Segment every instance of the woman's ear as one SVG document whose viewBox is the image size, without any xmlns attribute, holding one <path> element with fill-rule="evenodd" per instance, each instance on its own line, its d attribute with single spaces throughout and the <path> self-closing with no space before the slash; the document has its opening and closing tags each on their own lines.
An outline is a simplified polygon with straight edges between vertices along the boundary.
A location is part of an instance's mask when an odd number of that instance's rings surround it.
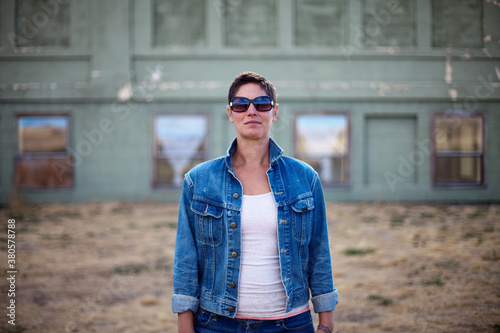
<svg viewBox="0 0 500 333">
<path fill-rule="evenodd" d="M 277 119 L 278 115 L 278 108 L 279 106 L 280 105 L 276 104 L 273 109 L 273 121 L 274 123 Z"/>
<path fill-rule="evenodd" d="M 233 123 L 234 121 L 232 117 L 232 112 L 229 105 L 228 104 L 227 109 L 228 117 L 230 122 Z"/>
</svg>

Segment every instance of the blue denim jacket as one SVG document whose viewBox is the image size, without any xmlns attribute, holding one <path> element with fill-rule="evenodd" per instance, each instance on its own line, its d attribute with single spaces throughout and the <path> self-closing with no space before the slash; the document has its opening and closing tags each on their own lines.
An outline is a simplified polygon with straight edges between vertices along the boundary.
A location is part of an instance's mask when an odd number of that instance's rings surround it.
<svg viewBox="0 0 500 333">
<path fill-rule="evenodd" d="M 241 237 L 240 226 L 242 186 L 232 170 L 232 155 L 236 148 L 235 139 L 224 156 L 201 164 L 195 167 L 185 176 L 180 203 L 177 231 L 174 270 L 174 294 L 172 298 L 172 308 L 174 313 L 180 313 L 189 310 L 196 312 L 199 307 L 223 316 L 234 317 L 238 307 L 238 286 L 240 270 Z M 278 242 L 282 281 L 287 295 L 286 311 L 307 303 L 311 294 L 315 312 L 332 311 L 338 302 L 338 294 L 333 282 L 325 206 L 322 188 L 318 175 L 310 166 L 298 160 L 284 156 L 281 148 L 271 138 L 270 143 L 270 167 L 267 172 L 271 189 L 278 207 Z"/>
</svg>

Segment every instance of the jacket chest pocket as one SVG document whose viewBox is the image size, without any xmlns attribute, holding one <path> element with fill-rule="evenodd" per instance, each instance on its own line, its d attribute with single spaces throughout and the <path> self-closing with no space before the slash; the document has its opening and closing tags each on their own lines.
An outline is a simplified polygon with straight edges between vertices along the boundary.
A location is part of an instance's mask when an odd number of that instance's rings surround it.
<svg viewBox="0 0 500 333">
<path fill-rule="evenodd" d="M 196 214 L 195 229 L 196 238 L 200 241 L 204 243 L 216 245 L 220 243 L 222 239 L 223 223 L 223 208 L 219 206 L 199 200 L 192 200 L 191 209 Z"/>
<path fill-rule="evenodd" d="M 307 239 L 311 239 L 313 218 L 314 206 L 314 201 L 313 196 L 298 200 L 291 205 L 292 211 L 292 219 L 293 229 L 295 237 L 301 240 Z"/>
</svg>

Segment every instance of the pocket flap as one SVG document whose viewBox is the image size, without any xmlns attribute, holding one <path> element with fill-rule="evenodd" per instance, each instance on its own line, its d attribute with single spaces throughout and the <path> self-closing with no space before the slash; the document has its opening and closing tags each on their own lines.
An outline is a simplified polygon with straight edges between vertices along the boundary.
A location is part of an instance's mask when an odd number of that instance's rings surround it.
<svg viewBox="0 0 500 333">
<path fill-rule="evenodd" d="M 299 213 L 311 210 L 314 208 L 314 201 L 313 197 L 309 197 L 307 198 L 306 198 L 299 200 L 292 204 L 292 208 L 294 211 Z"/>
<path fill-rule="evenodd" d="M 192 211 L 200 215 L 205 216 L 211 216 L 217 218 L 221 218 L 223 214 L 223 208 L 219 206 L 199 200 L 193 200 L 191 207 Z"/>
</svg>

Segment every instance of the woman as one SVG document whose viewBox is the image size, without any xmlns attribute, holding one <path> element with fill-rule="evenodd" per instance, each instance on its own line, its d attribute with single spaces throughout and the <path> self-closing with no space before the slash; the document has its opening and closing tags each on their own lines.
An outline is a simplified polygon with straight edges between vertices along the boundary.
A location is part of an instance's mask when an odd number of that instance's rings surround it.
<svg viewBox="0 0 500 333">
<path fill-rule="evenodd" d="M 198 165 L 185 176 L 180 204 L 175 254 L 173 311 L 178 314 L 178 332 L 314 332 L 309 306 L 310 293 L 315 312 L 319 313 L 319 325 L 316 332 L 331 332 L 334 326 L 333 311 L 339 299 L 333 283 L 324 196 L 318 174 L 305 163 L 282 155 L 283 151 L 270 136 L 270 130 L 278 115 L 275 88 L 267 79 L 256 73 L 246 72 L 236 76 L 229 90 L 227 111 L 230 122 L 234 124 L 237 135 L 225 156 Z"/>
</svg>

